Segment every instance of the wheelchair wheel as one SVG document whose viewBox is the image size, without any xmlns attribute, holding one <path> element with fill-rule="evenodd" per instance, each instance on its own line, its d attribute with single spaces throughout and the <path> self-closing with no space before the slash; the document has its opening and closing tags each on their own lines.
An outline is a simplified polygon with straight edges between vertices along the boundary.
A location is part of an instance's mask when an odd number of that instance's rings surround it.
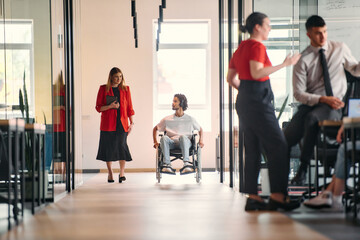
<svg viewBox="0 0 360 240">
<path fill-rule="evenodd" d="M 199 144 L 196 145 L 197 150 L 195 156 L 196 176 L 195 174 L 196 180 L 196 182 L 199 183 L 202 177 L 202 173 L 201 160 L 201 147 L 200 149 Z"/>
<path fill-rule="evenodd" d="M 160 183 L 161 178 L 161 174 L 160 169 L 161 171 L 162 153 L 160 147 L 158 147 L 156 151 L 156 178 L 158 183 Z"/>
</svg>

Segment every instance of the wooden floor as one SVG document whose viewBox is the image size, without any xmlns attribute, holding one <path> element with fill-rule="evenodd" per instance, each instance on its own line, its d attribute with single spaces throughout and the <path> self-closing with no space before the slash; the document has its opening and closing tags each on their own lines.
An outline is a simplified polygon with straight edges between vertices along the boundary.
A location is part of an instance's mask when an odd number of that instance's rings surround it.
<svg viewBox="0 0 360 240">
<path fill-rule="evenodd" d="M 1 239 L 42 240 L 58 239 L 65 240 L 71 239 L 98 240 L 108 239 L 129 240 L 137 239 L 142 240 L 204 239 L 209 240 L 238 239 L 287 239 L 304 239 L 321 240 L 327 238 L 303 225 L 292 220 L 280 213 L 274 212 L 248 213 L 244 211 L 245 197 L 223 184 L 218 183 L 218 173 L 204 173 L 202 183 L 197 185 L 192 174 L 183 176 L 164 176 L 160 184 L 155 183 L 155 173 L 128 173 L 126 183 L 106 183 L 107 175 L 101 173 L 86 181 L 84 185 L 58 202 L 50 205 L 33 217 L 28 218 L 20 225 L 1 237 Z"/>
</svg>

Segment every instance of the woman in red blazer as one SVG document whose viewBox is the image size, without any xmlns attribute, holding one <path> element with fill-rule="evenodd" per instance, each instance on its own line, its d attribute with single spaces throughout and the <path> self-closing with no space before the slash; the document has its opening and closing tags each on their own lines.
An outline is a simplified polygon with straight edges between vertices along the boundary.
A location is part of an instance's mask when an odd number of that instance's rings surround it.
<svg viewBox="0 0 360 240">
<path fill-rule="evenodd" d="M 120 69 L 114 66 L 110 71 L 107 83 L 106 85 L 101 85 L 98 92 L 96 104 L 96 111 L 101 112 L 100 137 L 97 160 L 101 160 L 106 162 L 108 171 L 108 183 L 114 182 L 112 168 L 111 166 L 113 161 L 119 161 L 120 166 L 119 183 L 126 180 L 124 174 L 126 161 L 132 161 L 131 155 L 127 143 L 127 136 L 131 131 L 134 125 L 133 118 L 134 112 L 131 99 L 130 88 L 125 85 L 125 80 Z"/>
</svg>

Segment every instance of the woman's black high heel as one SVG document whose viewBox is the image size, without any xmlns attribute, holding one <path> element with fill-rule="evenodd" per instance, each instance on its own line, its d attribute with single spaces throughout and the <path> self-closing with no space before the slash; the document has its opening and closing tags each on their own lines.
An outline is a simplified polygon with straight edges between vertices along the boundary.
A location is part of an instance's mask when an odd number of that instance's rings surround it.
<svg viewBox="0 0 360 240">
<path fill-rule="evenodd" d="M 126 180 L 126 177 L 124 176 L 121 177 L 119 174 L 119 183 L 123 183 L 121 182 Z"/>
<path fill-rule="evenodd" d="M 113 183 L 115 181 L 113 179 L 109 179 L 109 175 L 108 178 L 108 183 Z"/>
<path fill-rule="evenodd" d="M 267 204 L 264 202 L 259 201 L 254 199 L 248 198 L 247 199 L 245 207 L 245 211 L 256 211 L 267 210 Z"/>
<path fill-rule="evenodd" d="M 295 201 L 291 201 L 289 197 L 285 197 L 284 200 L 284 202 L 279 202 L 270 198 L 268 204 L 268 210 L 273 211 L 281 210 L 282 211 L 291 211 L 299 207 L 300 207 L 300 202 L 299 200 Z"/>
</svg>

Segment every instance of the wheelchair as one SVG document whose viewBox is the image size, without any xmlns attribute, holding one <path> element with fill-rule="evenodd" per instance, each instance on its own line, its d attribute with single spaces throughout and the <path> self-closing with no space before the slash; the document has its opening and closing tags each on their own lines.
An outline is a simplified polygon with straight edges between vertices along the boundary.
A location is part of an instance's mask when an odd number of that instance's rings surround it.
<svg viewBox="0 0 360 240">
<path fill-rule="evenodd" d="M 197 140 L 197 134 L 193 133 L 190 140 L 191 142 L 191 146 L 189 150 L 189 163 L 191 164 L 191 168 L 195 171 L 189 173 L 193 173 L 195 174 L 196 182 L 199 183 L 201 179 L 202 168 L 201 167 L 201 149 Z M 164 161 L 163 160 L 164 158 L 163 153 L 160 146 L 158 146 L 156 150 L 156 178 L 158 183 L 160 183 L 162 176 L 162 174 L 168 174 L 166 173 L 162 173 L 161 170 L 163 166 Z M 170 149 L 170 162 L 172 162 L 178 160 L 183 160 L 183 157 L 180 148 Z M 181 170 L 180 168 L 180 175 L 186 174 L 190 174 L 188 173 L 181 173 L 182 168 Z M 163 135 L 164 134 L 159 134 L 160 139 Z M 174 175 L 176 174 L 175 172 Z"/>
</svg>

